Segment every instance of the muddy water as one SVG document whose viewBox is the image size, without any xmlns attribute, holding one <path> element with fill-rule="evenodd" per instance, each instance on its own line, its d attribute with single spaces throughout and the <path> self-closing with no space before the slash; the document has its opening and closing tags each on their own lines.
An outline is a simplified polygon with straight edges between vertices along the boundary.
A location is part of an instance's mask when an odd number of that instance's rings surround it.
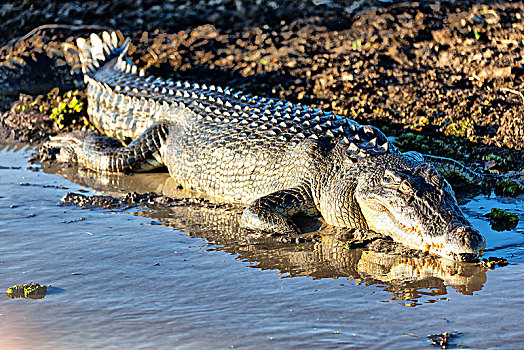
<svg viewBox="0 0 524 350">
<path fill-rule="evenodd" d="M 37 300 L 0 298 L 0 349 L 28 349 L 38 345 L 40 349 L 105 348 L 205 349 L 228 348 L 256 349 L 309 348 L 431 348 L 427 335 L 431 333 L 458 332 L 450 342 L 456 346 L 471 348 L 520 348 L 524 346 L 524 332 L 521 322 L 524 312 L 524 226 L 523 199 L 508 199 L 474 194 L 461 198 L 462 206 L 470 219 L 486 236 L 488 244 L 487 256 L 504 256 L 511 265 L 490 271 L 473 264 L 457 263 L 435 258 L 406 257 L 357 249 L 347 249 L 335 236 L 323 235 L 315 242 L 300 244 L 282 244 L 260 237 L 251 237 L 238 228 L 238 211 L 214 206 L 155 206 L 127 209 L 84 209 L 74 206 L 56 206 L 67 192 L 120 194 L 130 191 L 164 193 L 177 198 L 189 195 L 178 190 L 165 174 L 159 173 L 128 176 L 98 176 L 76 169 L 58 169 L 48 173 L 38 169 L 27 169 L 29 149 L 5 145 L 0 152 L 0 289 L 4 290 L 11 285 L 33 281 L 51 286 L 45 299 Z M 518 228 L 501 232 L 494 231 L 483 216 L 492 206 L 518 213 L 520 221 Z"/>
</svg>

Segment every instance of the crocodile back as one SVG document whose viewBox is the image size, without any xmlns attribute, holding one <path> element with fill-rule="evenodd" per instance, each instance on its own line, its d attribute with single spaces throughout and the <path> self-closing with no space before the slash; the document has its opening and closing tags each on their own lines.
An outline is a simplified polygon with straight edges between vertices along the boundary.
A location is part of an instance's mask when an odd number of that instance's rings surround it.
<svg viewBox="0 0 524 350">
<path fill-rule="evenodd" d="M 187 186 L 225 199 L 244 202 L 279 189 L 292 187 L 303 181 L 311 171 L 310 160 L 304 149 L 312 142 L 318 142 L 329 149 L 340 142 L 357 149 L 372 153 L 389 151 L 387 139 L 378 129 L 370 126 L 361 126 L 353 120 L 319 109 L 278 99 L 252 96 L 231 89 L 186 82 L 166 80 L 151 76 L 147 77 L 125 55 L 127 43 L 117 49 L 106 41 L 102 52 L 104 57 L 95 59 L 86 66 L 85 79 L 88 86 L 89 119 L 105 134 L 126 141 L 134 139 L 156 123 L 167 120 L 171 127 L 164 154 L 164 161 L 174 178 Z"/>
</svg>

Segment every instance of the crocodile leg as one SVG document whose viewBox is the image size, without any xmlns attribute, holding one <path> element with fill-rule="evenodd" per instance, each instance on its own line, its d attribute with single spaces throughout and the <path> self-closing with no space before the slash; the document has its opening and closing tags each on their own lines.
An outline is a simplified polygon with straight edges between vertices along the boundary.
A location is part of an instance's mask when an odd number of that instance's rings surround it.
<svg viewBox="0 0 524 350">
<path fill-rule="evenodd" d="M 74 162 L 96 171 L 109 172 L 130 172 L 145 171 L 164 166 L 161 154 L 161 150 L 166 138 L 168 126 L 168 122 L 161 122 L 150 127 L 135 140 L 126 146 L 122 146 L 118 141 L 112 138 L 84 132 L 70 133 L 50 138 L 52 139 L 43 146 L 46 148 L 60 148 L 57 158 L 61 161 L 70 162 Z"/>
<path fill-rule="evenodd" d="M 304 188 L 293 188 L 278 191 L 254 200 L 244 211 L 242 216 L 241 223 L 244 228 L 259 230 L 275 234 L 286 234 L 291 235 L 300 233 L 300 229 L 292 221 L 290 217 L 297 214 L 304 214 L 310 216 L 315 216 L 320 215 L 309 193 Z"/>
</svg>

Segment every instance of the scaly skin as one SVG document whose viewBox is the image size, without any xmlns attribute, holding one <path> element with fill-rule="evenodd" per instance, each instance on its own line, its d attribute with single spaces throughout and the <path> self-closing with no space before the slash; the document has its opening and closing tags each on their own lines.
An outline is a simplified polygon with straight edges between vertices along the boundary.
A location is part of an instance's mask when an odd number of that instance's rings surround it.
<svg viewBox="0 0 524 350">
<path fill-rule="evenodd" d="M 106 136 L 70 134 L 53 139 L 47 147 L 61 147 L 60 160 L 72 160 L 97 171 L 114 172 L 142 171 L 165 165 L 176 182 L 188 188 L 247 206 L 242 216 L 242 225 L 246 228 L 293 236 L 300 232 L 291 217 L 298 214 L 322 217 L 327 223 L 335 226 L 373 230 L 390 236 L 397 241 L 456 260 L 476 259 L 485 246 L 485 240 L 469 223 L 458 206 L 450 184 L 417 152 L 399 153 L 381 131 L 371 126 L 362 126 L 344 117 L 313 108 L 281 100 L 256 97 L 212 86 L 175 82 L 145 76 L 124 56 L 129 42 L 116 48 L 116 39 L 105 33 L 103 40 L 92 34 L 91 41 L 79 40 L 87 87 L 90 121 Z M 459 164 L 450 160 L 433 158 L 435 165 L 442 164 L 447 172 L 465 173 L 478 180 Z M 126 143 L 133 140 L 126 146 L 117 145 L 112 137 Z"/>
</svg>

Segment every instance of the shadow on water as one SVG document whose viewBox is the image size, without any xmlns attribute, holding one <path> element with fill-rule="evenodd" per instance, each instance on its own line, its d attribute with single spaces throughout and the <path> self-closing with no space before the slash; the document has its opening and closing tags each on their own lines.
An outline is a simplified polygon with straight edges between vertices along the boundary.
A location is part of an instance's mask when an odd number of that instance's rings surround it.
<svg viewBox="0 0 524 350">
<path fill-rule="evenodd" d="M 391 300 L 405 300 L 409 306 L 417 306 L 420 298 L 443 296 L 448 293 L 447 287 L 451 287 L 459 293 L 469 295 L 482 289 L 486 281 L 486 269 L 477 264 L 456 262 L 445 259 L 426 255 L 418 251 L 406 250 L 399 254 L 399 248 L 393 249 L 395 244 L 381 239 L 382 249 L 371 249 L 365 244 L 354 244 L 357 248 L 348 248 L 348 243 L 355 243 L 346 230 L 320 226 L 318 222 L 307 222 L 302 224 L 313 233 L 314 239 L 310 242 L 297 244 L 282 243 L 273 238 L 255 235 L 239 227 L 241 208 L 220 205 L 215 199 L 216 205 L 166 205 L 152 204 L 139 208 L 133 214 L 153 219 L 152 224 L 161 224 L 185 233 L 189 237 L 203 238 L 208 242 L 205 248 L 211 251 L 219 250 L 237 256 L 237 259 L 250 263 L 250 267 L 265 270 L 278 270 L 286 278 L 301 276 L 308 276 L 315 279 L 328 278 L 348 278 L 356 284 L 377 285 L 392 294 Z M 129 192 L 147 193 L 152 192 L 174 198 L 188 198 L 196 194 L 179 189 L 167 173 L 155 173 L 124 175 L 104 175 L 71 167 L 49 167 L 45 172 L 58 174 L 74 182 L 114 196 Z"/>
</svg>

